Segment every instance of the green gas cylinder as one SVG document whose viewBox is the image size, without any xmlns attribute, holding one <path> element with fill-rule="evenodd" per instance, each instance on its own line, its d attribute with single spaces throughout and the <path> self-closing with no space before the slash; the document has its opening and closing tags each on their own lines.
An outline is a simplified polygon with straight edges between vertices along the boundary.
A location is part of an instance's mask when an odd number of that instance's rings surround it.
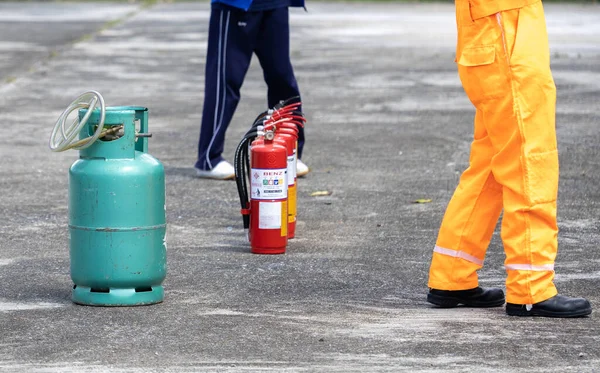
<svg viewBox="0 0 600 373">
<path fill-rule="evenodd" d="M 143 107 L 107 107 L 105 113 L 104 128 L 117 130 L 113 135 L 98 139 L 90 146 L 80 151 L 80 158 L 70 167 L 69 184 L 70 271 L 73 282 L 72 299 L 77 304 L 104 306 L 127 306 L 151 304 L 162 302 L 164 298 L 163 281 L 166 276 L 166 245 L 165 184 L 164 167 L 157 159 L 147 153 L 148 109 Z M 84 139 L 94 134 L 101 120 L 100 109 L 94 109 L 79 133 L 79 138 Z M 86 114 L 88 109 L 79 109 L 80 121 Z"/>
</svg>

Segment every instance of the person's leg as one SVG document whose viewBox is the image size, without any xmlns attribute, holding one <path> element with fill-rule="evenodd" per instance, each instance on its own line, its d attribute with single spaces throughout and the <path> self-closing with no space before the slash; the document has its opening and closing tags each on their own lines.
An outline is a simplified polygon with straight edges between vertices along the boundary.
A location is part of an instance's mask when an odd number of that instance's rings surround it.
<svg viewBox="0 0 600 373">
<path fill-rule="evenodd" d="M 255 48 L 255 52 L 260 62 L 263 72 L 264 78 L 268 88 L 268 107 L 271 108 L 276 105 L 279 101 L 300 95 L 300 93 L 293 69 L 290 56 L 289 13 L 287 6 L 263 12 L 264 18 L 261 25 L 260 34 Z M 305 140 L 303 128 L 299 128 L 298 149 L 298 158 L 301 158 Z"/>
<path fill-rule="evenodd" d="M 494 159 L 493 172 L 504 185 L 504 217 L 502 225 L 502 237 L 506 254 L 505 267 L 507 271 L 507 315 L 518 316 L 577 317 L 589 315 L 592 311 L 590 303 L 584 298 L 573 298 L 559 295 L 554 284 L 554 262 L 556 257 L 558 228 L 556 218 L 556 205 L 558 189 L 559 171 L 555 124 L 555 110 L 556 90 L 551 73 L 548 40 L 542 3 L 538 2 L 519 9 L 506 11 L 497 14 L 494 21 L 500 32 L 502 44 L 498 54 L 507 60 L 508 80 L 512 93 L 503 106 L 499 105 L 489 112 L 490 121 L 496 128 L 499 150 Z"/>
<path fill-rule="evenodd" d="M 439 232 L 430 267 L 428 286 L 432 289 L 448 291 L 461 291 L 478 287 L 477 271 L 482 267 L 486 252 L 502 209 L 502 187 L 496 180 L 492 172 L 492 163 L 495 152 L 490 135 L 486 127 L 484 112 L 477 108 L 474 124 L 474 140 L 471 148 L 469 168 L 462 174 L 460 181 L 446 210 Z M 473 29 L 468 0 L 457 0 L 456 4 L 457 24 L 459 39 L 457 46 L 457 56 L 460 56 L 465 32 Z M 480 98 L 469 96 L 474 105 L 478 106 Z M 460 76 L 466 89 L 466 77 L 463 72 Z"/>
<path fill-rule="evenodd" d="M 251 60 L 259 22 L 254 20 L 251 14 L 238 9 L 220 6 L 211 10 L 209 29 L 205 77 L 205 92 L 201 128 L 198 146 L 198 155 L 195 167 L 200 170 L 210 170 L 223 160 L 222 156 L 226 130 L 232 118 L 240 98 L 240 90 Z"/>
<path fill-rule="evenodd" d="M 496 17 L 506 50 L 503 54 L 509 58 L 510 85 L 513 93 L 510 106 L 494 113 L 494 120 L 504 126 L 510 122 L 512 137 L 505 136 L 504 146 L 497 155 L 495 170 L 505 182 L 504 195 L 505 216 L 502 227 L 502 234 L 506 255 L 505 265 L 507 272 L 507 302 L 521 304 L 539 303 L 556 295 L 557 291 L 553 283 L 558 231 L 556 216 L 556 206 L 559 172 L 555 122 L 555 106 L 556 92 L 550 68 L 549 45 L 541 2 L 520 9 L 503 12 Z M 508 115 L 511 121 L 505 121 Z"/>
<path fill-rule="evenodd" d="M 482 267 L 486 251 L 492 236 L 502 208 L 502 188 L 495 179 L 492 173 L 491 164 L 494 153 L 491 141 L 484 126 L 482 112 L 477 111 L 475 119 L 474 140 L 471 147 L 470 164 L 463 174 L 444 215 L 434 250 L 430 269 L 428 286 L 433 289 L 454 291 L 472 289 L 478 287 L 477 271 Z"/>
</svg>

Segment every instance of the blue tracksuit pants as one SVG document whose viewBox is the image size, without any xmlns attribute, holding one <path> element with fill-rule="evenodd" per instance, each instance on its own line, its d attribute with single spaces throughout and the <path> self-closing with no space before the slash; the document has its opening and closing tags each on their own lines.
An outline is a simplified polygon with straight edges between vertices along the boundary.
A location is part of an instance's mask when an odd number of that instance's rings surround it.
<svg viewBox="0 0 600 373">
<path fill-rule="evenodd" d="M 205 94 L 196 168 L 210 170 L 222 160 L 226 130 L 232 118 L 240 98 L 240 90 L 254 52 L 259 59 L 268 89 L 268 108 L 272 107 L 281 100 L 300 95 L 290 59 L 289 28 L 289 15 L 287 7 L 255 12 L 248 12 L 235 8 L 222 5 L 213 5 L 210 18 L 205 78 Z M 301 128 L 299 135 L 298 154 L 301 158 L 305 135 Z M 254 118 L 248 118 L 250 124 Z M 256 114 L 264 110 L 260 108 Z"/>
</svg>

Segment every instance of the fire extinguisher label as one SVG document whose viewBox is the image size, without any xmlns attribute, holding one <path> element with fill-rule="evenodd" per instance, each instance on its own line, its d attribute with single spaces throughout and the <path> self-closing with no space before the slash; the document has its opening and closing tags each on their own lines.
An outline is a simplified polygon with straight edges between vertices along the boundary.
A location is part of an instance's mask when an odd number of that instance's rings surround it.
<svg viewBox="0 0 600 373">
<path fill-rule="evenodd" d="M 259 229 L 280 229 L 282 226 L 282 202 L 259 202 L 259 214 L 258 221 Z"/>
<path fill-rule="evenodd" d="M 288 164 L 287 174 L 288 186 L 290 186 L 294 185 L 295 181 L 296 162 L 296 158 L 295 154 L 294 154 L 287 157 L 287 166 Z"/>
<path fill-rule="evenodd" d="M 252 177 L 251 184 L 251 198 L 255 200 L 262 200 L 283 199 L 287 198 L 287 169 L 255 169 L 253 168 L 251 172 Z"/>
</svg>

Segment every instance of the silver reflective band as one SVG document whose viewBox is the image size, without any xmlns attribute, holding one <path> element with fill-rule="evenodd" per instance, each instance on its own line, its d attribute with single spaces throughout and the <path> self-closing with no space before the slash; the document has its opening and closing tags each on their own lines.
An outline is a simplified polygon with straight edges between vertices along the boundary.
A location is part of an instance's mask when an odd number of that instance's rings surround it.
<svg viewBox="0 0 600 373">
<path fill-rule="evenodd" d="M 506 264 L 505 266 L 506 270 L 514 270 L 535 271 L 554 271 L 554 264 L 537 265 L 525 264 Z"/>
<path fill-rule="evenodd" d="M 471 255 L 464 252 L 450 249 L 443 248 L 438 246 L 435 246 L 434 251 L 435 252 L 440 254 L 449 256 L 463 259 L 476 264 L 480 266 L 483 266 L 483 260 L 481 260 Z"/>
</svg>

